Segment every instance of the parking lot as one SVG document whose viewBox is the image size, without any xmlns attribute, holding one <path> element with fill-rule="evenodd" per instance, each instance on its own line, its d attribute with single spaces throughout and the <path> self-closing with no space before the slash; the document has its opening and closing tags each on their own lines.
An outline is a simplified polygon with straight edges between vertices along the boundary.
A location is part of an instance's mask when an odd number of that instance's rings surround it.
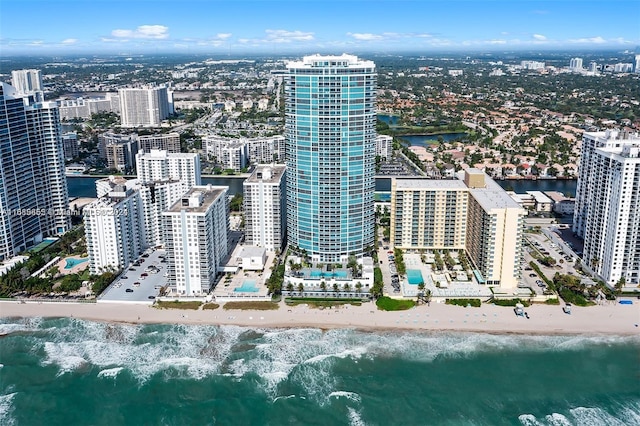
<svg viewBox="0 0 640 426">
<path fill-rule="evenodd" d="M 575 270 L 575 264 L 578 259 L 574 252 L 562 244 L 557 241 L 553 241 L 546 236 L 545 233 L 534 233 L 530 234 L 526 234 L 527 243 L 525 247 L 525 253 L 522 278 L 522 286 L 531 288 L 538 294 L 543 294 L 547 286 L 542 279 L 528 264 L 534 259 L 531 253 L 533 252 L 542 257 L 549 257 L 555 260 L 555 265 L 551 266 L 546 266 L 536 262 L 542 272 L 548 279 L 552 279 L 556 272 L 561 274 L 578 275 L 588 285 L 594 282 L 586 276 L 582 276 Z"/>
<path fill-rule="evenodd" d="M 166 286 L 167 282 L 166 253 L 164 250 L 153 250 L 145 253 L 127 268 L 121 274 L 105 291 L 98 300 L 98 303 L 107 302 L 153 303 L 161 287 Z"/>
</svg>

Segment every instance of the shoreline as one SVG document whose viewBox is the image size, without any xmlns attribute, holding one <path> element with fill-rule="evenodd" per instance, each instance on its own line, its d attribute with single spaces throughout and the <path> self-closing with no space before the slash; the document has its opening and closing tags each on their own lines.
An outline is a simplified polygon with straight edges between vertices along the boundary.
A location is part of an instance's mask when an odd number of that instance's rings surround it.
<svg viewBox="0 0 640 426">
<path fill-rule="evenodd" d="M 563 313 L 561 306 L 545 305 L 535 305 L 526 309 L 531 319 L 516 316 L 512 308 L 487 305 L 477 308 L 468 308 L 434 303 L 430 306 L 423 305 L 404 311 L 379 311 L 373 303 L 360 306 L 346 305 L 337 309 L 318 309 L 301 305 L 290 307 L 281 302 L 279 310 L 225 310 L 221 307 L 213 310 L 158 309 L 150 305 L 103 303 L 93 304 L 66 302 L 62 303 L 50 302 L 41 303 L 33 302 L 0 301 L 0 318 L 8 319 L 21 318 L 75 318 L 106 323 L 141 324 L 165 324 L 235 326 L 280 329 L 303 328 L 315 328 L 323 330 L 353 329 L 365 332 L 400 331 L 481 333 L 493 335 L 583 335 L 640 336 L 640 305 L 609 305 L 585 307 L 573 307 L 571 315 Z"/>
</svg>

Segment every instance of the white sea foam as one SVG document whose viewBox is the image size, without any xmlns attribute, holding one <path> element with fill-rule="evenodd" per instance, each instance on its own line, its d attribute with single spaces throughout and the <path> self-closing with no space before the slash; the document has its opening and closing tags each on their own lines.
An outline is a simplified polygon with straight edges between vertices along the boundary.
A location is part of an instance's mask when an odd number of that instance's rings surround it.
<svg viewBox="0 0 640 426">
<path fill-rule="evenodd" d="M 357 402 L 361 402 L 361 398 L 359 394 L 354 392 L 342 391 L 334 391 L 329 394 L 329 398 L 346 398 L 352 401 Z"/>
<path fill-rule="evenodd" d="M 349 424 L 352 426 L 364 426 L 366 425 L 364 421 L 362 420 L 360 412 L 350 407 L 347 407 L 348 411 Z"/>
<path fill-rule="evenodd" d="M 147 334 L 144 327 L 118 324 L 107 324 L 79 321 L 78 327 L 73 327 L 75 332 L 63 331 L 53 337 L 56 342 L 45 342 L 46 364 L 54 364 L 59 366 L 62 373 L 71 371 L 87 363 L 103 368 L 125 367 L 142 383 L 155 374 L 168 369 L 175 369 L 192 378 L 201 379 L 209 375 L 218 373 L 222 364 L 228 357 L 233 345 L 238 341 L 238 335 L 245 331 L 238 327 L 184 326 L 172 326 L 160 333 L 153 331 Z"/>
<path fill-rule="evenodd" d="M 9 426 L 15 424 L 15 420 L 12 416 L 14 408 L 12 403 L 17 393 L 12 393 L 4 395 L 0 395 L 0 425 Z"/>
<path fill-rule="evenodd" d="M 592 408 L 578 407 L 570 410 L 571 415 L 575 420 L 577 424 L 588 426 L 598 426 L 602 425 L 613 426 L 624 426 L 626 423 L 614 417 L 605 411 L 599 408 Z"/>
<path fill-rule="evenodd" d="M 106 369 L 99 372 L 97 377 L 110 378 L 114 378 L 124 369 L 121 367 L 115 367 L 117 368 Z"/>
<path fill-rule="evenodd" d="M 285 396 L 277 396 L 274 400 L 273 398 L 273 403 L 275 403 L 277 401 L 282 399 L 285 400 L 293 398 L 295 398 L 295 395 L 289 395 Z"/>
<path fill-rule="evenodd" d="M 519 418 L 518 418 L 522 425 L 527 426 L 543 426 L 543 423 L 539 422 L 534 415 L 530 414 L 524 414 L 519 416 Z"/>
<path fill-rule="evenodd" d="M 521 424 L 527 426 L 546 426 L 544 425 L 557 426 L 575 425 L 586 426 L 617 426 L 640 425 L 640 401 L 626 402 L 614 409 L 615 415 L 603 409 L 595 407 L 578 407 L 569 409 L 568 413 L 563 414 L 555 413 L 545 416 L 539 419 L 531 414 L 522 414 L 518 418 Z"/>
<path fill-rule="evenodd" d="M 546 416 L 545 418 L 549 425 L 558 426 L 572 426 L 572 423 L 564 415 L 557 413 L 553 413 L 551 414 Z"/>
</svg>

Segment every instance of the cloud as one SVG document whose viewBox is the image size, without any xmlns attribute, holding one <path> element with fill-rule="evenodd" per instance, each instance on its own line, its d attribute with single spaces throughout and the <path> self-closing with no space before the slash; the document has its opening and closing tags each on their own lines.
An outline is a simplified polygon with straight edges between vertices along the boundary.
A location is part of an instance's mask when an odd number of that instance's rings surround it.
<svg viewBox="0 0 640 426">
<path fill-rule="evenodd" d="M 61 42 L 61 44 L 66 45 L 71 45 L 77 43 L 78 40 L 74 38 L 67 38 Z"/>
<path fill-rule="evenodd" d="M 218 33 L 215 38 L 222 40 L 225 40 L 231 37 L 233 35 L 230 33 Z"/>
<path fill-rule="evenodd" d="M 538 41 L 546 41 L 547 39 L 547 37 L 543 35 L 539 34 L 533 34 L 533 38 Z"/>
<path fill-rule="evenodd" d="M 281 30 L 274 30 L 266 29 L 266 38 L 265 42 L 274 43 L 285 43 L 305 41 L 314 41 L 314 34 L 310 32 L 295 31 Z"/>
<path fill-rule="evenodd" d="M 121 39 L 165 39 L 169 37 L 168 31 L 168 27 L 161 25 L 141 25 L 134 30 L 126 29 L 116 29 L 111 32 L 111 36 Z"/>
<path fill-rule="evenodd" d="M 381 35 L 369 33 L 348 33 L 346 34 L 350 36 L 357 40 L 365 41 L 380 40 L 384 39 L 385 38 Z"/>
<path fill-rule="evenodd" d="M 569 39 L 569 43 L 586 44 L 603 44 L 607 42 L 605 39 L 600 36 L 596 36 L 596 37 L 574 39 Z"/>
</svg>

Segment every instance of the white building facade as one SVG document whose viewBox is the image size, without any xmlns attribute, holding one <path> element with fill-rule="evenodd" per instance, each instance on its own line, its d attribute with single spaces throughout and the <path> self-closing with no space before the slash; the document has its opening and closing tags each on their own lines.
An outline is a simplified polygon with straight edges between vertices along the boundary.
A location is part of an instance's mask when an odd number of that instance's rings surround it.
<svg viewBox="0 0 640 426">
<path fill-rule="evenodd" d="M 269 250 L 282 250 L 285 238 L 286 228 L 286 212 L 285 173 L 286 167 L 282 165 L 258 165 L 249 178 L 243 182 L 243 198 L 245 217 L 245 238 L 246 244 L 265 248 Z"/>
<path fill-rule="evenodd" d="M 588 132 L 583 133 L 582 152 L 576 198 L 573 229 L 576 234 L 584 238 L 583 263 L 588 266 L 611 287 L 623 279 L 627 286 L 637 286 L 640 282 L 640 135 L 616 131 Z"/>
<path fill-rule="evenodd" d="M 228 233 L 229 229 L 229 207 L 226 187 L 195 186 L 167 211 L 163 213 L 164 236 L 168 265 L 168 280 L 170 287 L 182 296 L 196 296 L 206 294 L 214 284 L 219 268 L 227 256 L 229 249 Z"/>
<path fill-rule="evenodd" d="M 171 113 L 168 89 L 165 87 L 154 87 L 152 88 L 129 88 L 119 89 L 118 93 L 120 102 L 121 123 L 122 127 L 160 127 L 162 120 L 166 119 Z"/>
<path fill-rule="evenodd" d="M 83 210 L 83 216 L 87 249 L 89 257 L 89 266 L 91 274 L 99 274 L 110 270 L 118 271 L 127 267 L 143 252 L 145 238 L 141 210 L 141 201 L 139 192 L 131 183 L 127 184 L 121 180 L 113 180 L 109 182 L 102 182 L 104 188 L 110 187 L 110 191 L 93 202 L 85 206 Z"/>
</svg>

